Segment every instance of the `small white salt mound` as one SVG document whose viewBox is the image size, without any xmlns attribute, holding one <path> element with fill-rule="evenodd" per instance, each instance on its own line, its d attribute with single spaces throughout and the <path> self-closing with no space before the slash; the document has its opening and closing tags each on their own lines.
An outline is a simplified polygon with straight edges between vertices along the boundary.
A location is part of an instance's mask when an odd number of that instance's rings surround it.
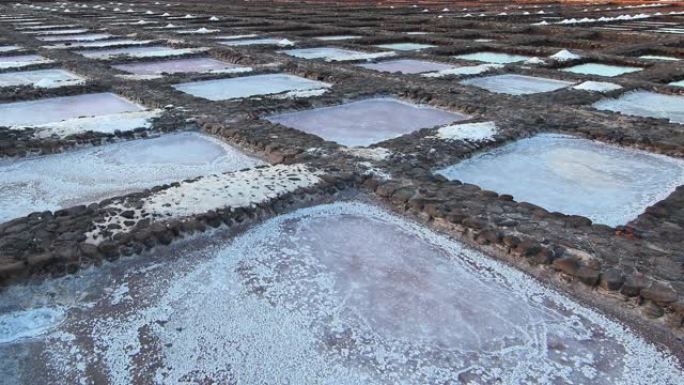
<svg viewBox="0 0 684 385">
<path fill-rule="evenodd" d="M 209 21 L 218 21 L 221 19 L 217 18 L 219 17 L 213 16 L 211 17 L 210 17 Z"/>
<path fill-rule="evenodd" d="M 59 122 L 36 126 L 34 136 L 38 138 L 44 138 L 56 135 L 63 138 L 67 136 L 90 131 L 102 133 L 113 133 L 117 131 L 125 132 L 140 128 L 150 128 L 153 119 L 158 117 L 162 114 L 162 110 L 158 109 L 157 110 L 128 112 L 90 117 L 70 119 Z M 17 130 L 24 127 L 10 127 Z"/>
<path fill-rule="evenodd" d="M 497 132 L 497 128 L 494 122 L 480 122 L 476 123 L 470 123 L 450 125 L 439 128 L 436 138 L 447 140 L 482 141 L 491 141 L 496 133 Z"/>
<path fill-rule="evenodd" d="M 600 92 L 607 92 L 617 90 L 623 87 L 615 83 L 605 82 L 590 81 L 586 81 L 573 87 L 574 89 L 587 91 Z"/>
<path fill-rule="evenodd" d="M 64 318 L 64 314 L 62 310 L 51 308 L 35 308 L 37 309 L 22 310 L 0 315 L 0 344 L 5 344 L 28 338 L 33 338 L 43 334 L 53 327 L 59 324 Z"/>
<path fill-rule="evenodd" d="M 475 75 L 487 72 L 493 70 L 498 69 L 504 66 L 500 64 L 480 64 L 480 65 L 457 67 L 429 73 L 423 74 L 420 76 L 428 77 L 432 77 L 436 78 L 441 77 L 455 75 L 453 76 L 464 75 Z"/>
<path fill-rule="evenodd" d="M 542 59 L 538 57 L 531 57 L 524 62 L 524 64 L 533 65 L 538 65 L 545 64 L 545 61 Z"/>
<path fill-rule="evenodd" d="M 279 46 L 291 46 L 295 45 L 295 42 L 292 41 L 287 39 L 282 39 L 275 43 Z"/>
<path fill-rule="evenodd" d="M 550 56 L 550 58 L 560 62 L 579 59 L 582 57 L 580 55 L 573 53 L 566 49 L 564 49 Z"/>
</svg>

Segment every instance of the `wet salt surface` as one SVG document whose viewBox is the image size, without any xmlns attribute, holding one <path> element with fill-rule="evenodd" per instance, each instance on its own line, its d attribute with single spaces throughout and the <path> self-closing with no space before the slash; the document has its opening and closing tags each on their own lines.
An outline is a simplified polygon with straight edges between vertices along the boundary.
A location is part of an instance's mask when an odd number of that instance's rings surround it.
<svg viewBox="0 0 684 385">
<path fill-rule="evenodd" d="M 333 35 L 329 36 L 324 36 L 314 37 L 314 39 L 322 41 L 336 41 L 349 40 L 361 38 L 363 36 L 357 35 Z"/>
<path fill-rule="evenodd" d="M 0 45 L 0 53 L 9 52 L 20 50 L 22 49 L 22 47 L 14 45 Z"/>
<path fill-rule="evenodd" d="M 85 41 L 83 42 L 69 42 L 44 46 L 44 48 L 102 48 L 106 47 L 127 46 L 144 45 L 153 42 L 152 40 L 119 39 L 110 39 L 108 40 Z"/>
<path fill-rule="evenodd" d="M 0 104 L 0 126 L 17 127 L 38 125 L 82 117 L 112 114 L 125 112 L 142 111 L 142 107 L 112 93 L 97 93 L 72 96 L 57 97 L 18 102 Z M 38 115 L 36 111 L 42 112 Z"/>
<path fill-rule="evenodd" d="M 433 107 L 416 105 L 391 98 L 372 98 L 335 106 L 268 116 L 267 120 L 310 133 L 346 146 L 365 146 L 402 135 L 419 129 L 432 127 L 466 119 L 466 115 L 438 109 Z"/>
<path fill-rule="evenodd" d="M 643 55 L 638 58 L 648 60 L 667 61 L 680 61 L 681 59 L 677 57 L 668 56 L 656 55 Z"/>
<path fill-rule="evenodd" d="M 510 74 L 504 74 L 478 78 L 469 79 L 461 81 L 461 84 L 474 86 L 485 89 L 491 92 L 500 93 L 504 93 L 512 95 L 524 95 L 545 92 L 549 92 L 564 88 L 573 85 L 573 82 L 564 81 L 553 79 Z"/>
<path fill-rule="evenodd" d="M 125 261 L 83 273 L 83 277 L 70 277 L 27 286 L 12 286 L 0 299 L 1 309 L 22 308 L 30 300 L 35 308 L 66 309 L 66 318 L 43 337 L 0 344 L 1 370 L 7 385 L 31 383 L 35 385 L 74 383 L 123 384 L 231 383 L 248 384 L 441 384 L 453 382 L 475 384 L 585 384 L 682 385 L 682 372 L 671 357 L 657 350 L 624 327 L 544 287 L 523 274 L 422 227 L 363 203 L 337 203 L 302 210 L 270 220 L 231 241 L 219 241 L 204 247 L 189 242 L 156 256 Z"/>
<path fill-rule="evenodd" d="M 456 58 L 465 60 L 476 61 L 498 64 L 505 64 L 518 62 L 525 61 L 531 58 L 530 56 L 517 55 L 495 52 L 478 52 L 474 53 L 466 54 L 454 56 Z"/>
<path fill-rule="evenodd" d="M 480 154 L 438 171 L 447 178 L 475 184 L 483 188 L 503 194 L 512 194 L 517 201 L 527 201 L 551 211 L 588 217 L 595 222 L 612 226 L 623 225 L 634 219 L 649 206 L 667 197 L 676 187 L 684 182 L 684 161 L 674 158 L 563 135 L 541 134 L 531 138 L 523 139 Z"/>
<path fill-rule="evenodd" d="M 684 87 L 684 80 L 679 80 L 681 81 L 677 81 L 669 83 L 669 85 L 679 87 Z"/>
<path fill-rule="evenodd" d="M 600 110 L 606 110 L 616 112 L 627 115 L 667 119 L 671 122 L 675 123 L 684 124 L 684 96 L 659 94 L 654 92 L 644 91 L 627 92 L 616 99 L 603 99 L 593 104 L 593 107 Z"/>
<path fill-rule="evenodd" d="M 232 171 L 255 166 L 262 163 L 211 137 L 197 133 L 179 133 L 146 140 L 137 140 L 78 150 L 65 153 L 0 163 L 0 223 L 35 211 L 54 210 L 66 207 L 94 202 L 110 197 L 203 175 Z"/>
<path fill-rule="evenodd" d="M 580 74 L 593 75 L 609 77 L 614 77 L 629 73 L 641 71 L 643 69 L 638 67 L 609 65 L 598 63 L 586 63 L 562 69 L 560 71 L 570 72 Z"/>
<path fill-rule="evenodd" d="M 304 78 L 297 76 L 285 74 L 266 74 L 260 75 L 191 82 L 178 84 L 173 86 L 177 90 L 199 97 L 215 101 L 249 97 L 259 95 L 265 95 L 278 94 L 293 91 L 308 91 L 329 88 L 329 84 Z"/>
<path fill-rule="evenodd" d="M 171 48 L 163 46 L 150 46 L 148 47 L 116 48 L 112 49 L 96 50 L 85 50 L 75 51 L 75 52 L 88 58 L 101 59 L 110 59 L 119 56 L 139 58 L 173 56 L 184 55 L 199 52 L 205 49 L 199 48 Z"/>
<path fill-rule="evenodd" d="M 71 35 L 51 36 L 43 36 L 35 37 L 39 40 L 47 42 L 58 41 L 93 41 L 105 39 L 112 37 L 114 37 L 110 34 L 106 33 L 91 33 L 87 34 L 75 34 Z"/>
<path fill-rule="evenodd" d="M 361 64 L 358 66 L 365 68 L 383 72 L 410 74 L 415 74 L 436 71 L 440 71 L 453 68 L 456 66 L 448 64 L 421 60 L 407 59 L 399 59 L 397 60 L 384 61 L 376 63 L 367 63 Z"/>
<path fill-rule="evenodd" d="M 269 45 L 290 46 L 294 44 L 287 39 L 277 38 L 257 38 L 255 39 L 238 39 L 232 40 L 220 41 L 220 44 L 228 46 L 238 46 L 261 45 Z"/>
<path fill-rule="evenodd" d="M 217 72 L 231 69 L 248 68 L 238 65 L 210 58 L 190 58 L 186 59 L 179 59 L 140 63 L 135 63 L 115 65 L 112 67 L 132 74 L 147 75 L 153 75 L 165 73 L 173 74 L 176 73 L 189 73 L 194 72 L 198 73 Z"/>
<path fill-rule="evenodd" d="M 284 53 L 290 56 L 306 59 L 321 59 L 340 58 L 357 56 L 366 52 L 331 47 L 319 47 L 315 48 L 307 48 L 279 51 L 280 53 Z"/>
<path fill-rule="evenodd" d="M 387 49 L 402 51 L 409 51 L 420 50 L 437 47 L 435 45 L 415 43 L 392 43 L 390 44 L 384 44 L 376 45 L 377 47 Z"/>
<path fill-rule="evenodd" d="M 30 54 L 26 55 L 0 56 L 0 69 L 11 68 L 19 68 L 39 64 L 51 63 L 52 61 L 42 56 L 34 54 Z"/>
<path fill-rule="evenodd" d="M 82 84 L 85 82 L 85 79 L 71 72 L 59 69 L 48 69 L 44 70 L 27 71 L 4 73 L 0 73 L 0 87 L 31 86 L 41 88 L 52 88 Z"/>
</svg>

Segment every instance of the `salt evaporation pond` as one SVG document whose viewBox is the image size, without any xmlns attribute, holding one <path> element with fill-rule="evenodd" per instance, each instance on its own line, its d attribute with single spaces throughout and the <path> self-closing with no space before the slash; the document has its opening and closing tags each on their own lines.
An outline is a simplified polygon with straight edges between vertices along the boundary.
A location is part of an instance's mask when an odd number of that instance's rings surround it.
<svg viewBox="0 0 684 385">
<path fill-rule="evenodd" d="M 528 56 L 486 51 L 453 56 L 456 58 L 471 61 L 476 61 L 489 63 L 500 64 L 505 64 L 526 61 L 532 57 Z"/>
<path fill-rule="evenodd" d="M 363 37 L 359 35 L 331 35 L 329 36 L 322 36 L 314 37 L 314 39 L 322 41 L 339 41 L 357 39 Z"/>
<path fill-rule="evenodd" d="M 69 119 L 73 119 L 85 116 L 95 116 L 137 111 L 143 111 L 142 107 L 123 98 L 113 93 L 96 93 L 40 99 L 35 100 L 0 104 L 0 126 L 30 126 L 63 121 Z"/>
<path fill-rule="evenodd" d="M 178 90 L 202 98 L 215 101 L 249 97 L 259 95 L 265 95 L 276 94 L 295 91 L 306 91 L 324 89 L 330 86 L 329 84 L 304 78 L 298 76 L 286 74 L 265 74 L 260 75 L 221 79 L 217 79 L 184 83 L 179 84 L 172 86 Z"/>
<path fill-rule="evenodd" d="M 33 65 L 49 63 L 52 61 L 40 55 L 34 54 L 28 54 L 26 55 L 0 56 L 0 69 L 13 68 L 19 68 Z"/>
<path fill-rule="evenodd" d="M 526 201 L 549 210 L 571 215 L 583 215 L 595 222 L 612 226 L 623 225 L 634 219 L 649 206 L 667 197 L 679 185 L 684 184 L 684 161 L 674 158 L 564 135 L 540 134 L 531 138 L 524 139 L 481 153 L 437 172 L 448 178 L 478 185 L 483 188 L 503 194 L 512 194 L 517 201 Z"/>
<path fill-rule="evenodd" d="M 314 48 L 307 48 L 279 51 L 280 53 L 284 53 L 290 56 L 306 59 L 334 59 L 339 60 L 352 59 L 359 56 L 367 54 L 366 52 L 330 47 L 318 47 Z"/>
<path fill-rule="evenodd" d="M 198 73 L 219 72 L 232 69 L 247 68 L 242 66 L 210 58 L 189 58 L 185 59 L 179 59 L 149 62 L 139 63 L 134 63 L 115 65 L 112 67 L 132 74 L 145 75 L 155 75 L 165 73 L 171 74 L 180 73 Z"/>
<path fill-rule="evenodd" d="M 32 212 L 51 210 L 99 201 L 106 198 L 203 175 L 243 169 L 262 164 L 259 160 L 245 155 L 217 139 L 197 133 L 187 132 L 165 135 L 157 138 L 134 140 L 57 154 L 10 161 L 0 162 L 0 222 L 27 215 Z"/>
<path fill-rule="evenodd" d="M 383 72 L 410 74 L 416 74 L 428 72 L 446 70 L 454 67 L 454 65 L 429 61 L 410 59 L 399 59 L 395 60 L 392 60 L 375 63 L 369 63 L 359 64 L 359 66 L 365 68 Z"/>
<path fill-rule="evenodd" d="M 6 385 L 86 383 L 109 384 L 424 384 L 579 384 L 682 385 L 682 371 L 674 359 L 619 324 L 534 281 L 527 276 L 443 236 L 365 203 L 345 202 L 304 209 L 272 219 L 229 242 L 199 237 L 145 258 L 135 258 L 87 271 L 76 277 L 49 280 L 40 284 L 10 287 L 0 298 L 0 309 L 31 311 L 50 308 L 65 313 L 64 319 L 34 338 L 0 344 L 1 372 Z"/>
<path fill-rule="evenodd" d="M 393 50 L 404 51 L 409 51 L 420 50 L 437 47 L 435 45 L 415 43 L 391 43 L 389 44 L 384 44 L 376 45 L 376 47 Z"/>
<path fill-rule="evenodd" d="M 292 43 L 288 41 L 281 38 L 257 38 L 255 39 L 241 39 L 220 41 L 220 44 L 228 46 L 238 46 L 261 45 L 292 45 Z"/>
<path fill-rule="evenodd" d="M 22 49 L 22 47 L 15 45 L 0 45 L 0 53 L 10 52 L 15 51 Z"/>
<path fill-rule="evenodd" d="M 59 69 L 47 69 L 45 70 L 26 71 L 3 73 L 0 74 L 0 87 L 31 86 L 41 88 L 52 88 L 75 85 L 83 84 L 85 79 L 71 72 Z"/>
<path fill-rule="evenodd" d="M 629 73 L 637 72 L 643 69 L 639 67 L 625 66 L 610 65 L 598 63 L 585 63 L 562 69 L 560 70 L 562 71 L 588 75 L 594 75 L 608 77 L 614 77 Z"/>
<path fill-rule="evenodd" d="M 573 85 L 575 83 L 554 79 L 508 74 L 474 78 L 461 81 L 461 84 L 479 87 L 491 92 L 508 94 L 513 95 L 523 95 L 553 91 Z"/>
<path fill-rule="evenodd" d="M 667 61 L 680 61 L 681 59 L 677 57 L 668 56 L 656 55 L 643 55 L 638 58 L 646 60 Z"/>
<path fill-rule="evenodd" d="M 267 120 L 319 136 L 327 140 L 333 141 L 346 146 L 365 146 L 402 135 L 423 128 L 428 128 L 469 118 L 462 114 L 443 110 L 428 106 L 417 105 L 391 98 L 372 98 L 335 106 L 319 108 L 303 111 L 277 114 L 266 117 Z"/>
<path fill-rule="evenodd" d="M 131 47 L 94 50 L 83 50 L 75 51 L 75 53 L 82 55 L 85 57 L 95 59 L 111 59 L 119 56 L 136 58 L 159 57 L 184 55 L 192 53 L 199 52 L 197 48 L 173 48 L 162 46 L 148 46 L 146 47 Z"/>
<path fill-rule="evenodd" d="M 593 107 L 600 110 L 606 110 L 616 112 L 627 115 L 667 119 L 671 122 L 675 123 L 684 124 L 684 96 L 659 94 L 654 92 L 644 91 L 627 92 L 616 99 L 603 99 L 593 104 Z"/>
<path fill-rule="evenodd" d="M 684 80 L 679 80 L 681 81 L 677 81 L 669 83 L 669 85 L 679 87 L 684 87 Z"/>
<path fill-rule="evenodd" d="M 93 41 L 105 39 L 112 37 L 114 37 L 110 34 L 106 33 L 91 33 L 87 34 L 75 34 L 71 35 L 51 36 L 43 36 L 35 37 L 39 40 L 47 42 L 60 41 Z"/>
</svg>

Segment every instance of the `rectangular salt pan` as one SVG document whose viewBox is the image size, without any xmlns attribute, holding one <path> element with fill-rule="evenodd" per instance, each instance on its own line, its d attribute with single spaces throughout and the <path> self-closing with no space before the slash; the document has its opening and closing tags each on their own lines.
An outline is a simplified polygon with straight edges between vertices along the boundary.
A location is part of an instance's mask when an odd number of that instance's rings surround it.
<svg viewBox="0 0 684 385">
<path fill-rule="evenodd" d="M 598 63 L 586 63 L 562 69 L 560 70 L 579 74 L 603 76 L 608 77 L 614 77 L 629 73 L 637 72 L 643 69 L 638 67 L 609 65 Z"/>
<path fill-rule="evenodd" d="M 0 163 L 0 223 L 36 211 L 54 210 L 66 207 L 94 202 L 110 197 L 207 174 L 218 173 L 252 167 L 262 163 L 249 157 L 216 139 L 197 133 L 169 134 L 155 139 L 130 141 L 73 151 L 66 153 Z"/>
<path fill-rule="evenodd" d="M 13 45 L 9 45 L 5 46 L 6 45 L 0 45 L 0 53 L 16 51 L 22 49 L 20 46 Z"/>
<path fill-rule="evenodd" d="M 432 127 L 466 119 L 466 115 L 447 111 L 427 106 L 420 106 L 390 98 L 373 98 L 330 107 L 319 108 L 305 111 L 287 113 L 268 116 L 267 120 L 310 133 L 346 146 L 365 146 L 412 132 L 419 129 Z"/>
<path fill-rule="evenodd" d="M 376 63 L 367 63 L 361 64 L 358 66 L 365 68 L 383 72 L 410 74 L 415 74 L 435 71 L 439 71 L 454 68 L 454 66 L 449 64 L 428 61 L 409 59 L 399 59 L 397 60 L 384 61 Z"/>
<path fill-rule="evenodd" d="M 48 46 L 44 46 L 44 48 L 100 48 L 122 46 L 128 46 L 143 45 L 148 44 L 152 42 L 152 40 L 119 39 L 111 39 L 107 40 L 86 41 L 82 42 L 70 42 L 55 44 Z"/>
<path fill-rule="evenodd" d="M 308 48 L 279 51 L 280 53 L 284 53 L 290 56 L 306 59 L 334 59 L 339 60 L 350 59 L 366 54 L 365 52 L 331 47 L 318 47 L 316 48 Z"/>
<path fill-rule="evenodd" d="M 571 215 L 585 216 L 595 222 L 612 226 L 623 225 L 634 219 L 649 206 L 667 197 L 676 187 L 684 182 L 684 161 L 677 159 L 569 136 L 550 134 L 541 134 L 534 137 L 520 140 L 480 154 L 437 172 L 448 178 L 478 185 L 484 189 L 492 190 L 502 194 L 512 194 L 516 200 L 529 202 L 549 210 Z"/>
<path fill-rule="evenodd" d="M 461 84 L 474 86 L 485 89 L 491 92 L 508 94 L 513 95 L 523 95 L 554 91 L 560 89 L 565 88 L 573 84 L 572 82 L 564 81 L 553 79 L 544 78 L 510 74 L 498 75 L 469 79 L 461 81 Z"/>
<path fill-rule="evenodd" d="M 19 68 L 34 65 L 40 64 L 51 63 L 52 61 L 42 56 L 33 54 L 26 55 L 0 56 L 0 69 L 11 68 Z"/>
<path fill-rule="evenodd" d="M 385 384 L 419 385 L 434 384 L 625 384 L 678 385 L 683 371 L 676 361 L 630 330 L 519 272 L 453 240 L 367 204 L 346 202 L 304 209 L 266 221 L 229 241 L 219 240 L 204 248 L 192 243 L 157 252 L 150 258 L 134 258 L 87 271 L 68 279 L 50 280 L 41 286 L 15 285 L 0 298 L 0 321 L 4 326 L 0 338 L 15 344 L 0 344 L 0 355 L 7 357 L 11 383 L 90 383 L 127 384 L 142 373 L 163 373 L 164 384 L 197 383 L 189 379 L 208 379 L 200 383 L 229 384 L 239 377 L 246 384 L 323 384 L 338 385 Z M 26 298 L 32 298 L 33 307 L 26 309 Z M 17 340 L 28 334 L 33 340 Z"/>
<path fill-rule="evenodd" d="M 681 81 L 677 81 L 669 83 L 669 85 L 679 87 L 684 87 L 684 80 L 679 80 Z"/>
<path fill-rule="evenodd" d="M 58 41 L 93 41 L 106 39 L 114 36 L 106 33 L 91 33 L 89 34 L 75 34 L 71 35 L 51 36 L 40 36 L 36 39 L 47 42 Z"/>
<path fill-rule="evenodd" d="M 200 81 L 179 84 L 172 86 L 178 90 L 199 97 L 215 101 L 249 97 L 259 95 L 264 95 L 277 94 L 292 91 L 303 91 L 320 89 L 329 87 L 329 84 L 287 74 L 266 74 L 262 75 Z"/>
<path fill-rule="evenodd" d="M 41 99 L 29 101 L 6 103 L 0 104 L 0 126 L 33 126 L 86 116 L 94 116 L 136 111 L 143 111 L 142 107 L 112 93 L 96 93 L 73 96 L 67 96 Z"/>
<path fill-rule="evenodd" d="M 47 70 L 24 71 L 20 72 L 0 73 L 0 87 L 31 86 L 41 88 L 52 88 L 82 84 L 86 81 L 79 76 L 68 71 L 57 69 L 45 69 Z"/>
<path fill-rule="evenodd" d="M 288 46 L 293 44 L 286 39 L 276 38 L 259 38 L 257 39 L 241 39 L 220 41 L 220 44 L 228 46 L 238 46 L 261 45 L 281 45 Z"/>
<path fill-rule="evenodd" d="M 210 58 L 191 58 L 187 59 L 180 59 L 160 61 L 140 63 L 135 63 L 115 65 L 112 67 L 132 74 L 145 75 L 153 75 L 165 73 L 171 74 L 180 73 L 196 73 L 219 72 L 231 69 L 247 68 L 242 66 Z"/>
<path fill-rule="evenodd" d="M 454 56 L 455 58 L 460 59 L 472 61 L 477 61 L 489 63 L 500 64 L 505 64 L 525 61 L 531 58 L 530 56 L 517 55 L 504 53 L 494 52 L 476 52 L 478 53 L 473 53 Z"/>
<path fill-rule="evenodd" d="M 357 39 L 361 37 L 363 37 L 359 35 L 333 35 L 329 36 L 322 36 L 314 37 L 314 39 L 322 41 L 339 41 Z"/>
<path fill-rule="evenodd" d="M 387 49 L 402 51 L 409 51 L 420 50 L 437 47 L 435 45 L 415 43 L 392 43 L 390 44 L 384 44 L 376 45 L 377 47 Z"/>
<path fill-rule="evenodd" d="M 670 122 L 684 124 L 684 96 L 659 94 L 654 92 L 644 91 L 635 91 L 626 93 L 616 99 L 606 99 L 596 102 L 593 107 L 600 110 L 605 110 L 612 111 L 627 115 L 664 119 L 668 119 Z"/>
<path fill-rule="evenodd" d="M 148 47 L 143 47 L 121 48 L 98 50 L 86 50 L 74 51 L 88 58 L 99 59 L 111 59 L 119 56 L 126 57 L 140 58 L 173 56 L 184 55 L 199 52 L 199 49 L 193 48 L 171 48 L 163 46 L 152 46 Z"/>
<path fill-rule="evenodd" d="M 667 61 L 679 61 L 682 59 L 675 57 L 670 56 L 654 55 L 643 55 L 638 58 L 648 60 Z"/>
</svg>

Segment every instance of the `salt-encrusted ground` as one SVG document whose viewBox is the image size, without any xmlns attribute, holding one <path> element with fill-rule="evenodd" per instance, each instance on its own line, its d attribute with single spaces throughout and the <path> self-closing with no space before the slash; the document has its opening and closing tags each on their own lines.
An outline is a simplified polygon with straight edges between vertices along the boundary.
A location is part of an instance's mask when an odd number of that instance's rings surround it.
<svg viewBox="0 0 684 385">
<path fill-rule="evenodd" d="M 232 383 L 265 384 L 283 383 L 378 384 L 507 383 L 682 384 L 679 370 L 671 359 L 617 324 L 513 270 L 455 242 L 364 203 L 340 203 L 305 209 L 268 221 L 231 241 L 212 242 L 213 246 L 194 247 L 192 242 L 147 260 L 128 261 L 125 272 L 120 265 L 86 272 L 82 276 L 48 281 L 40 285 L 14 286 L 1 299 L 0 352 L 5 358 L 0 369 L 6 384 L 52 384 L 75 383 L 121 384 Z M 30 320 L 19 326 L 17 319 Z"/>
</svg>

